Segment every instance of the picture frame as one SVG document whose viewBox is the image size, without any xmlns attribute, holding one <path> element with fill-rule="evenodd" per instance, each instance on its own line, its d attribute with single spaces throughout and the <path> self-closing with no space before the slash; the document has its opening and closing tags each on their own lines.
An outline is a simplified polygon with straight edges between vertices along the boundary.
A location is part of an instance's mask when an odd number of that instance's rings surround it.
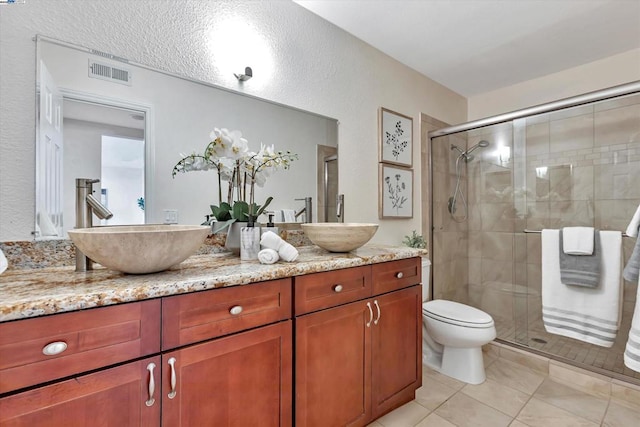
<svg viewBox="0 0 640 427">
<path fill-rule="evenodd" d="M 413 118 L 380 106 L 379 113 L 379 162 L 408 167 L 412 167 L 413 149 Z"/>
<path fill-rule="evenodd" d="M 402 218 L 413 218 L 413 170 L 408 168 L 383 163 L 379 163 L 379 219 Z"/>
</svg>

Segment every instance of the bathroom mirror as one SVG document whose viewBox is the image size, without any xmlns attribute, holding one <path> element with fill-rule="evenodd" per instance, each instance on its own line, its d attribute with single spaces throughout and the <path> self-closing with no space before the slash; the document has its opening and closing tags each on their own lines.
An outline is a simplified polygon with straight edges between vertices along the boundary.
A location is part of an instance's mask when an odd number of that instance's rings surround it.
<svg viewBox="0 0 640 427">
<path fill-rule="evenodd" d="M 313 197 L 313 220 L 322 220 L 324 210 L 319 168 L 324 168 L 324 159 L 319 159 L 320 147 L 337 147 L 338 120 L 201 82 L 187 79 L 102 52 L 39 36 L 37 42 L 36 205 L 36 239 L 67 238 L 66 231 L 75 227 L 75 178 L 96 178 L 102 181 L 94 185 L 94 193 L 115 215 L 109 220 L 93 219 L 93 224 L 111 225 L 176 222 L 183 224 L 203 223 L 212 203 L 218 205 L 218 182 L 215 170 L 192 172 L 172 176 L 172 168 L 184 155 L 203 152 L 215 127 L 240 130 L 249 143 L 250 150 L 259 151 L 261 143 L 275 146 L 276 151 L 290 151 L 299 155 L 288 170 L 275 171 L 267 180 L 263 188 L 256 188 L 256 202 L 260 204 L 270 196 L 274 198 L 268 210 L 299 210 L 305 203 L 295 199 Z M 337 176 L 330 179 L 337 187 Z"/>
</svg>

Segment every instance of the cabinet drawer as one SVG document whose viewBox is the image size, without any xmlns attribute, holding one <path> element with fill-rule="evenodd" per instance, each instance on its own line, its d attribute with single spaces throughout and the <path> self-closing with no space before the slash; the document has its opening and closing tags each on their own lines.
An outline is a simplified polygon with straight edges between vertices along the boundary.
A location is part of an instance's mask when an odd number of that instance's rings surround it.
<svg viewBox="0 0 640 427">
<path fill-rule="evenodd" d="M 162 305 L 162 317 L 163 321 L 162 346 L 164 350 L 217 337 L 290 318 L 291 314 L 291 278 L 211 290 L 164 298 Z"/>
<path fill-rule="evenodd" d="M 421 257 L 412 258 L 387 262 L 372 265 L 373 282 L 373 294 L 376 295 L 389 292 L 421 283 Z"/>
<path fill-rule="evenodd" d="M 358 267 L 310 274 L 293 278 L 295 282 L 294 290 L 295 308 L 295 316 L 366 298 L 371 296 L 372 283 L 370 266 Z"/>
<path fill-rule="evenodd" d="M 0 393 L 14 390 L 140 357 L 160 350 L 160 300 L 151 300 L 137 303 L 125 304 L 4 323 L 0 323 Z M 55 347 L 54 343 L 61 343 L 57 348 L 67 347 L 58 354 L 48 355 L 44 353 L 45 349 Z"/>
</svg>

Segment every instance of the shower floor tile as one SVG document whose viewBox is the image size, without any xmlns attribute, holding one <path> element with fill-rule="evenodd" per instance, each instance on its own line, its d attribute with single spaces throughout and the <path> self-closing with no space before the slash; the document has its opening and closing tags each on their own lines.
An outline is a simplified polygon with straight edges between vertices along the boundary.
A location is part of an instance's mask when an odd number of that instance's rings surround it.
<svg viewBox="0 0 640 427">
<path fill-rule="evenodd" d="M 605 348 L 570 338 L 552 334 L 546 332 L 541 319 L 534 319 L 528 326 L 528 331 L 520 331 L 516 340 L 516 331 L 512 321 L 499 318 L 495 318 L 497 337 L 505 341 L 517 343 L 548 354 L 560 357 L 565 360 L 610 371 L 634 379 L 637 384 L 640 379 L 640 372 L 636 372 L 629 369 L 624 365 L 623 354 L 627 338 L 626 331 L 621 327 L 616 343 L 610 348 Z"/>
</svg>

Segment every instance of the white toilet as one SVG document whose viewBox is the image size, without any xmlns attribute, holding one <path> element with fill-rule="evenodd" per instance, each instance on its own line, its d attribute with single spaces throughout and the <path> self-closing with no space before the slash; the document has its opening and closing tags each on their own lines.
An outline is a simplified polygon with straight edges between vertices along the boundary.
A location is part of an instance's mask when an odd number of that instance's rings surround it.
<svg viewBox="0 0 640 427">
<path fill-rule="evenodd" d="M 472 384 L 480 384 L 486 379 L 483 360 L 482 346 L 493 340 L 496 336 L 495 324 L 491 316 L 483 311 L 460 303 L 444 300 L 437 300 L 429 301 L 429 281 L 430 263 L 429 259 L 423 259 L 422 267 L 423 289 L 423 363 L 434 370 L 464 382 Z"/>
</svg>

